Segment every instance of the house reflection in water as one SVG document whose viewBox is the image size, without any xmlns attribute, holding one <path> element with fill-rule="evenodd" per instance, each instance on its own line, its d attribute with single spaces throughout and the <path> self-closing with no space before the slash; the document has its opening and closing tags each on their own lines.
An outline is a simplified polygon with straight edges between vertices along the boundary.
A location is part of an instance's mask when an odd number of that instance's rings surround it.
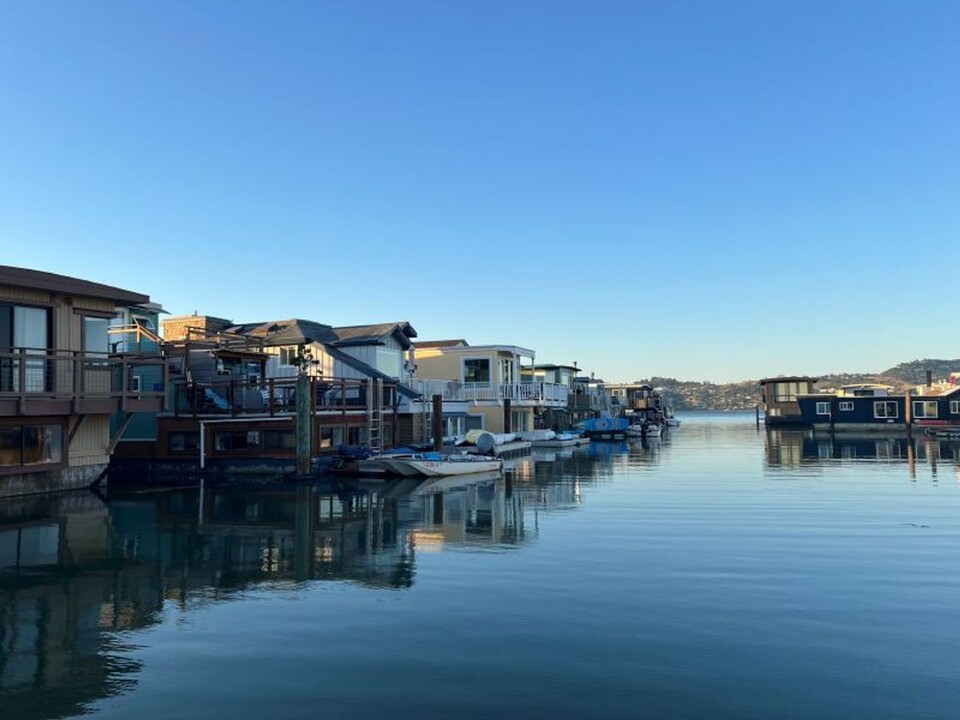
<svg viewBox="0 0 960 720">
<path fill-rule="evenodd" d="M 595 482 L 604 467 L 582 455 L 564 458 L 539 469 L 530 458 L 502 474 L 426 482 L 399 480 L 374 486 L 309 486 L 215 487 L 127 492 L 104 499 L 88 492 L 11 500 L 0 506 L 0 717 L 38 718 L 83 714 L 91 703 L 131 689 L 141 668 L 124 632 L 159 624 L 172 603 L 184 610 L 243 596 L 239 591 L 252 585 L 265 590 L 290 591 L 316 580 L 348 582 L 368 588 L 403 589 L 413 585 L 415 551 L 445 547 L 492 548 L 518 547 L 535 539 L 538 513 L 575 508 L 583 485 Z"/>
<path fill-rule="evenodd" d="M 448 545 L 483 548 L 517 545 L 529 540 L 524 521 L 524 494 L 514 491 L 513 482 L 497 473 L 486 475 L 455 477 L 424 483 L 411 494 L 409 505 L 410 517 L 417 529 L 412 534 L 417 550 L 435 550 Z"/>
<path fill-rule="evenodd" d="M 864 461 L 905 463 L 926 462 L 934 465 L 939 460 L 960 461 L 960 442 L 948 440 L 939 440 L 925 436 L 914 438 L 872 435 L 856 436 L 841 434 L 831 437 L 800 430 L 767 431 L 766 444 L 766 464 L 770 467 L 814 467 L 824 461 Z"/>
<path fill-rule="evenodd" d="M 121 643 L 105 630 L 140 628 L 153 622 L 153 600 L 142 606 L 139 579 L 113 565 L 108 552 L 108 508 L 94 495 L 83 493 L 9 500 L 0 507 L 0 706 L 3 718 L 57 717 L 79 713 L 86 703 L 123 692 L 132 685 L 140 663 L 116 656 Z"/>
<path fill-rule="evenodd" d="M 185 609 L 211 598 L 230 598 L 233 590 L 252 583 L 285 589 L 294 581 L 314 578 L 352 582 L 375 588 L 406 588 L 412 583 L 412 548 L 408 532 L 399 530 L 397 503 L 383 492 L 327 493 L 311 486 L 275 491 L 207 490 L 200 505 L 196 489 L 116 497 L 106 503 L 90 492 L 5 501 L 0 512 L 0 717 L 41 718 L 80 714 L 88 703 L 129 690 L 140 667 L 113 631 L 142 629 L 158 622 L 166 603 L 173 601 Z"/>
</svg>

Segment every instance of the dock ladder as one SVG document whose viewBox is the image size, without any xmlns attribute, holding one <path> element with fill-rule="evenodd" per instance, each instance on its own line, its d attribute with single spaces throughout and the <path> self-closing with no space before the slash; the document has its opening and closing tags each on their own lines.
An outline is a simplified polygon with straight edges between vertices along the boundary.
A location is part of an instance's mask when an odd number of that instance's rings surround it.
<svg viewBox="0 0 960 720">
<path fill-rule="evenodd" d="M 383 380 L 379 378 L 368 378 L 367 405 L 368 431 L 368 445 L 373 453 L 383 453 Z"/>
</svg>

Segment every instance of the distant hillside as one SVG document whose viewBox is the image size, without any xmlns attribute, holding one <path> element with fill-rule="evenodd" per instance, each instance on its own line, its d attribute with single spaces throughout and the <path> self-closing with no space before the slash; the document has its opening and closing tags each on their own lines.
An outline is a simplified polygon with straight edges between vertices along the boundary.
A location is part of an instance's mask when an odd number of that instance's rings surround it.
<svg viewBox="0 0 960 720">
<path fill-rule="evenodd" d="M 667 405 L 677 412 L 702 410 L 721 411 L 752 410 L 761 401 L 760 390 L 756 379 L 734 383 L 718 384 L 705 381 L 683 381 L 672 378 L 652 377 L 645 380 L 661 392 Z M 896 366 L 877 373 L 835 373 L 820 377 L 817 387 L 823 389 L 858 383 L 881 383 L 901 389 L 925 383 L 927 370 L 931 371 L 934 382 L 944 379 L 952 372 L 960 371 L 960 360 L 924 359 L 901 363 Z"/>
</svg>

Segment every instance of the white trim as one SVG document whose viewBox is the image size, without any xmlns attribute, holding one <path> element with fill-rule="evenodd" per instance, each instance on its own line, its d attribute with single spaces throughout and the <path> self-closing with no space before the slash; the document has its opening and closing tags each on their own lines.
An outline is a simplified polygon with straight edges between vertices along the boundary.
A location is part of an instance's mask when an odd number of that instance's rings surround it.
<svg viewBox="0 0 960 720">
<path fill-rule="evenodd" d="M 839 410 L 844 412 L 849 411 L 854 411 L 854 401 L 839 401 Z"/>
<path fill-rule="evenodd" d="M 895 419 L 899 418 L 899 406 L 896 401 L 888 400 L 882 400 L 880 401 L 874 401 L 873 406 L 874 411 L 873 415 L 875 419 Z M 894 412 L 892 415 L 886 413 L 886 408 L 883 415 L 878 414 L 878 408 L 881 406 L 887 407 L 892 405 Z"/>
<path fill-rule="evenodd" d="M 830 415 L 830 402 L 822 401 L 816 402 L 816 415 Z"/>
<path fill-rule="evenodd" d="M 913 400 L 913 417 L 920 419 L 934 419 L 938 418 L 938 402 L 934 400 Z M 927 414 L 927 409 L 931 404 L 933 408 L 933 414 Z M 918 406 L 921 408 L 922 412 L 918 412 Z"/>
<path fill-rule="evenodd" d="M 951 400 L 949 407 L 950 414 L 960 414 L 960 400 Z"/>
</svg>

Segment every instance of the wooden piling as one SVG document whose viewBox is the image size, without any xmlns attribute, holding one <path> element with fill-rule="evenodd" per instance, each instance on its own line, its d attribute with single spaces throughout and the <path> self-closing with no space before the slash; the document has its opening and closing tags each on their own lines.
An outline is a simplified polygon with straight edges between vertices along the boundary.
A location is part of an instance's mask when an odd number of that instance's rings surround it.
<svg viewBox="0 0 960 720">
<path fill-rule="evenodd" d="M 756 423 L 756 427 L 759 431 L 760 425 L 760 407 L 759 405 L 755 405 Z"/>
<path fill-rule="evenodd" d="M 311 389 L 310 379 L 306 374 L 302 374 L 297 377 L 295 392 L 296 404 L 296 435 L 297 475 L 309 475 L 311 468 L 311 445 L 312 425 L 310 388 Z"/>
<path fill-rule="evenodd" d="M 907 433 L 908 443 L 912 438 L 912 426 L 913 422 L 912 411 L 911 390 L 909 387 L 905 392 L 904 398 L 905 402 L 904 413 L 904 417 Z"/>
<path fill-rule="evenodd" d="M 440 452 L 443 448 L 443 398 L 441 394 L 437 394 L 432 397 L 433 406 L 432 410 L 433 422 L 433 427 L 434 449 Z"/>
<path fill-rule="evenodd" d="M 509 398 L 503 400 L 504 424 L 504 433 L 512 433 L 512 426 L 511 401 Z"/>
</svg>

